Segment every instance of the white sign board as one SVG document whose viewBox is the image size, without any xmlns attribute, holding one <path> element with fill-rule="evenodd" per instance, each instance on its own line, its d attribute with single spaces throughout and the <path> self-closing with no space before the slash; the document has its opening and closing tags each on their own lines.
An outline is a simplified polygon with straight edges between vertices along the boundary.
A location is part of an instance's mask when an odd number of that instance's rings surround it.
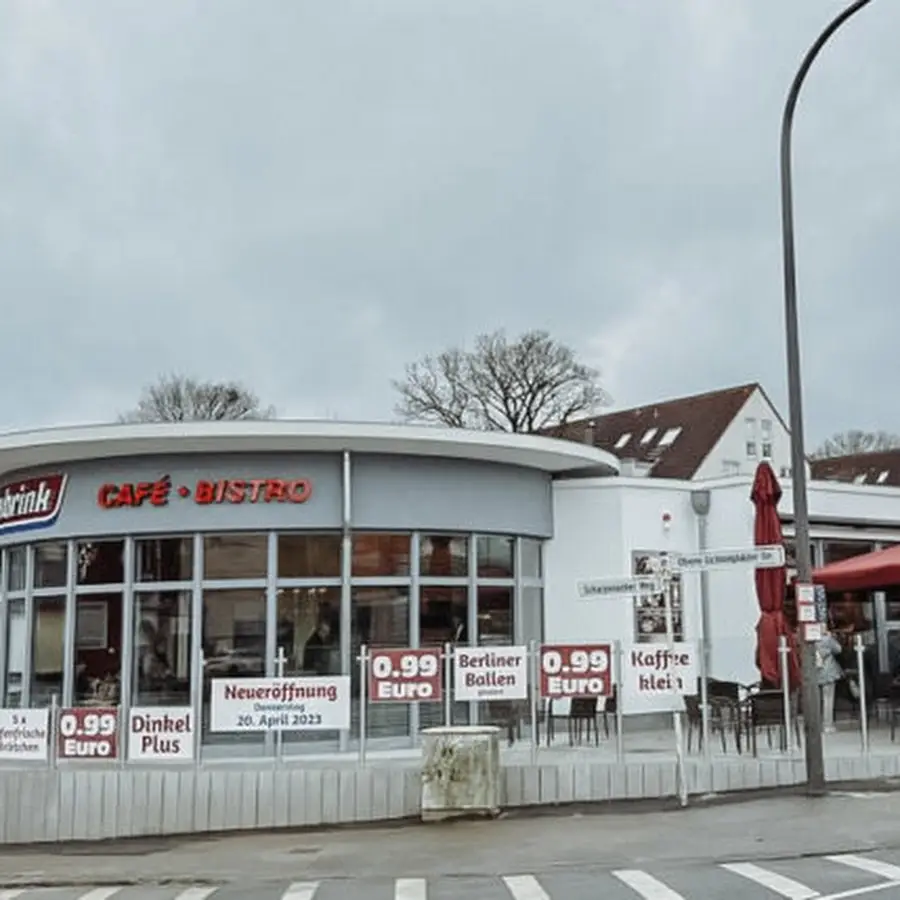
<svg viewBox="0 0 900 900">
<path fill-rule="evenodd" d="M 458 701 L 523 700 L 528 697 L 528 649 L 524 646 L 503 646 L 499 647 L 454 647 L 454 699 Z"/>
<path fill-rule="evenodd" d="M 622 578 L 602 578 L 579 581 L 577 585 L 578 596 L 582 599 L 594 599 L 658 594 L 664 590 L 659 580 L 645 577 L 624 577 Z"/>
<path fill-rule="evenodd" d="M 671 557 L 671 564 L 674 570 L 689 571 L 703 571 L 738 567 L 757 568 L 779 568 L 785 566 L 785 554 L 783 545 L 765 545 L 747 548 L 701 551 L 694 554 L 676 554 Z"/>
<path fill-rule="evenodd" d="M 0 709 L 0 761 L 46 762 L 48 758 L 49 748 L 49 711 L 45 709 Z"/>
<path fill-rule="evenodd" d="M 171 761 L 182 762 L 194 759 L 195 734 L 193 710 L 189 707 L 135 707 L 130 710 L 127 740 L 128 759 L 134 761 L 159 762 Z"/>
<path fill-rule="evenodd" d="M 246 732 L 325 731 L 346 730 L 350 729 L 350 678 L 346 676 L 317 676 L 289 678 L 236 678 L 216 679 L 212 681 L 210 727 L 211 732 Z"/>
<path fill-rule="evenodd" d="M 697 693 L 698 675 L 698 657 L 695 645 L 685 642 L 678 642 L 671 646 L 656 644 L 636 644 L 624 647 L 622 657 L 622 678 L 623 714 L 630 714 L 673 711 L 683 709 L 683 695 Z"/>
</svg>

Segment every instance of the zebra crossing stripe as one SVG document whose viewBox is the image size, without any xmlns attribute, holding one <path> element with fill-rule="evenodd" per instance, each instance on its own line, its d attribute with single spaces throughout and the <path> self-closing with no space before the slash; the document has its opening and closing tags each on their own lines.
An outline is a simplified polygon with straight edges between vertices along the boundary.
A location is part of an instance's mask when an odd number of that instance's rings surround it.
<svg viewBox="0 0 900 900">
<path fill-rule="evenodd" d="M 395 883 L 395 900 L 427 900 L 427 881 L 423 878 L 405 878 L 403 879 L 397 879 Z"/>
<path fill-rule="evenodd" d="M 113 886 L 109 887 L 101 887 L 95 888 L 82 895 L 78 900 L 107 900 L 123 890 L 123 886 Z"/>
<path fill-rule="evenodd" d="M 215 887 L 191 887 L 186 889 L 177 895 L 173 900 L 205 900 L 218 889 Z"/>
<path fill-rule="evenodd" d="M 890 881 L 900 882 L 900 867 L 887 863 L 852 854 L 841 854 L 825 857 L 828 861 L 854 868 L 872 874 Z"/>
<path fill-rule="evenodd" d="M 312 900 L 319 886 L 319 882 L 297 882 L 292 884 L 284 894 L 281 900 Z"/>
<path fill-rule="evenodd" d="M 544 890 L 535 877 L 530 875 L 518 875 L 516 876 L 504 876 L 502 880 L 515 900 L 552 900 Z"/>
<path fill-rule="evenodd" d="M 788 900 L 810 900 L 820 897 L 819 892 L 795 880 L 750 863 L 722 864 L 722 868 L 766 888 L 772 892 Z"/>
<path fill-rule="evenodd" d="M 25 889 L 7 889 L 5 890 L 0 890 L 0 900 L 15 900 L 20 897 L 25 893 Z"/>
<path fill-rule="evenodd" d="M 685 900 L 685 898 L 649 874 L 640 870 L 616 870 L 611 874 L 646 900 Z"/>
</svg>

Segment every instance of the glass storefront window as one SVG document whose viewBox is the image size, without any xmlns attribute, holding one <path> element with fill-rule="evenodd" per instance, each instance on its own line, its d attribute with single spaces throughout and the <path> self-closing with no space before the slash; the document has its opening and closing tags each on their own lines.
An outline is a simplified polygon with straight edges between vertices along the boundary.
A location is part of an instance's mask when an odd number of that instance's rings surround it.
<svg viewBox="0 0 900 900">
<path fill-rule="evenodd" d="M 522 577 L 528 579 L 539 579 L 542 575 L 542 545 L 541 541 L 532 539 L 522 539 L 520 543 L 521 549 L 521 561 Z"/>
<path fill-rule="evenodd" d="M 64 595 L 51 597 L 35 597 L 34 602 L 34 611 L 35 617 L 32 648 L 30 703 L 31 707 L 45 707 L 50 706 L 54 693 L 61 702 L 63 686 L 66 600 Z"/>
<path fill-rule="evenodd" d="M 19 708 L 22 704 L 23 676 L 25 666 L 26 626 L 24 604 L 24 600 L 17 600 L 8 602 L 6 662 L 6 694 L 3 705 L 7 708 Z"/>
<path fill-rule="evenodd" d="M 423 535 L 420 540 L 420 574 L 424 577 L 466 577 L 468 573 L 468 538 L 464 536 L 444 535 Z"/>
<path fill-rule="evenodd" d="M 478 645 L 509 645 L 513 643 L 513 589 L 506 587 L 496 587 L 478 586 Z"/>
<path fill-rule="evenodd" d="M 479 578 L 492 578 L 505 579 L 514 577 L 514 556 L 515 538 L 503 536 L 479 536 L 477 543 L 477 573 Z"/>
<path fill-rule="evenodd" d="M 233 534 L 207 535 L 204 540 L 204 579 L 209 580 L 262 579 L 266 578 L 268 567 L 268 543 L 266 534 L 233 533 Z"/>
<path fill-rule="evenodd" d="M 135 580 L 139 582 L 171 582 L 190 581 L 193 577 L 193 539 L 187 535 L 183 537 L 167 537 L 135 540 Z"/>
<path fill-rule="evenodd" d="M 120 593 L 76 597 L 76 605 L 74 671 L 75 699 L 76 705 L 117 705 L 120 699 L 121 653 L 121 627 L 122 597 Z"/>
<path fill-rule="evenodd" d="M 341 574 L 341 559 L 342 537 L 339 533 L 327 534 L 295 533 L 297 534 L 279 534 L 278 539 L 278 578 L 339 578 Z"/>
<path fill-rule="evenodd" d="M 65 587 L 67 582 L 67 544 L 63 542 L 46 542 L 36 544 L 34 548 L 34 588 L 54 588 Z"/>
<path fill-rule="evenodd" d="M 353 657 L 357 656 L 362 645 L 372 648 L 403 648 L 409 646 L 409 595 L 406 588 L 357 588 L 352 593 L 351 618 L 352 625 L 351 642 Z M 369 708 L 367 734 L 371 737 L 385 737 L 407 735 L 409 728 L 408 706 L 397 704 L 371 704 Z M 351 674 L 352 694 L 359 697 L 359 677 L 358 666 L 354 666 Z M 358 735 L 359 723 L 355 714 L 354 729 Z"/>
<path fill-rule="evenodd" d="M 78 585 L 118 584 L 124 582 L 124 540 L 119 540 L 81 541 L 77 546 L 76 573 Z"/>
<path fill-rule="evenodd" d="M 8 549 L 7 554 L 7 590 L 11 592 L 22 591 L 26 588 L 26 565 L 27 549 L 23 546 L 16 546 Z"/>
<path fill-rule="evenodd" d="M 341 589 L 337 587 L 319 587 L 315 588 L 284 588 L 277 591 L 277 630 L 276 645 L 284 654 L 285 675 L 336 675 L 341 673 L 340 642 L 340 609 Z"/>
<path fill-rule="evenodd" d="M 527 586 L 522 588 L 520 608 L 522 627 L 522 639 L 527 644 L 532 641 L 540 643 L 543 639 L 543 589 L 538 586 Z"/>
<path fill-rule="evenodd" d="M 827 539 L 824 543 L 824 564 L 827 564 L 840 561 L 871 552 L 874 550 L 874 544 L 869 542 L 828 541 Z"/>
<path fill-rule="evenodd" d="M 354 535 L 352 541 L 352 576 L 357 577 L 373 577 L 408 576 L 410 572 L 410 536 L 405 534 L 360 533 Z"/>
<path fill-rule="evenodd" d="M 132 650 L 132 703 L 137 706 L 181 706 L 190 704 L 191 685 L 191 593 L 186 591 L 145 592 L 135 595 L 134 634 Z"/>
<path fill-rule="evenodd" d="M 442 645 L 448 643 L 468 644 L 468 589 L 464 587 L 424 587 L 420 588 L 420 646 Z"/>
</svg>

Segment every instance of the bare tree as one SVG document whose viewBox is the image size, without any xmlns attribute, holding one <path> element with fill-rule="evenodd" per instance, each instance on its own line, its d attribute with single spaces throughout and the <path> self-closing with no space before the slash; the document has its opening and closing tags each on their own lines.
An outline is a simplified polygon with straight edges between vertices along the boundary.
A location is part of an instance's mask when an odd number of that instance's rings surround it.
<svg viewBox="0 0 900 900">
<path fill-rule="evenodd" d="M 255 394 L 236 382 L 203 382 L 181 375 L 174 374 L 161 376 L 158 381 L 144 388 L 135 408 L 119 416 L 119 421 L 125 423 L 148 423 L 227 420 L 253 420 L 273 418 L 275 413 L 274 407 L 263 407 Z"/>
<path fill-rule="evenodd" d="M 875 432 L 867 432 L 859 430 L 850 430 L 833 435 L 811 454 L 813 459 L 819 459 L 832 458 L 865 453 L 890 450 L 900 448 L 900 436 L 883 431 Z"/>
<path fill-rule="evenodd" d="M 574 351 L 542 331 L 531 331 L 510 342 L 502 331 L 478 336 L 473 350 L 454 348 L 406 366 L 405 379 L 392 382 L 399 395 L 397 412 L 405 420 L 484 430 L 535 433 L 553 426 L 562 426 L 577 418 L 591 415 L 600 407 L 608 404 L 609 398 L 600 385 L 598 371 L 577 361 Z"/>
</svg>

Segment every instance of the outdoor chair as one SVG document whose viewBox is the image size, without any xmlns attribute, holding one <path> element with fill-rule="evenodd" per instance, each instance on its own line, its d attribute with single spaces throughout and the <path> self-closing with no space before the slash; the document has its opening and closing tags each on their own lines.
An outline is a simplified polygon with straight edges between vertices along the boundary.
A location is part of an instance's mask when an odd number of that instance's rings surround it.
<svg viewBox="0 0 900 900">
<path fill-rule="evenodd" d="M 508 746 L 513 746 L 516 740 L 521 740 L 522 734 L 522 722 L 527 714 L 527 704 L 522 701 L 486 701 L 480 716 L 482 724 L 494 726 L 506 729 Z"/>
<path fill-rule="evenodd" d="M 595 743 L 599 745 L 599 726 L 602 712 L 600 708 L 601 698 L 593 697 L 556 698 L 549 702 L 547 717 L 547 746 L 551 745 L 555 737 L 555 721 L 565 720 L 570 746 L 581 742 L 584 735 L 589 739 L 593 730 Z"/>
<path fill-rule="evenodd" d="M 613 732 L 615 732 L 617 720 L 617 706 L 618 700 L 617 691 L 617 687 L 613 685 L 609 696 L 605 698 L 605 702 L 602 702 L 602 708 L 601 712 L 605 736 L 608 740 L 610 736 L 610 719 L 612 722 L 612 726 Z"/>
<path fill-rule="evenodd" d="M 703 751 L 703 720 L 701 700 L 699 695 L 686 695 L 684 699 L 687 724 L 687 751 L 691 753 L 694 733 L 698 734 L 698 751 Z M 709 698 L 709 729 L 711 737 L 718 734 L 720 738 L 723 753 L 727 752 L 726 732 L 727 728 L 726 720 L 723 716 L 721 707 L 715 698 Z"/>
<path fill-rule="evenodd" d="M 731 732 L 738 753 L 742 753 L 742 738 L 747 726 L 747 703 L 741 698 L 742 693 L 746 693 L 746 688 L 739 683 L 709 679 L 707 687 L 707 695 L 710 707 L 710 718 L 711 728 L 714 720 L 721 731 L 724 746 L 726 732 Z"/>
<path fill-rule="evenodd" d="M 873 677 L 869 686 L 869 716 L 879 718 L 882 712 L 887 714 L 888 722 L 891 718 L 890 708 L 891 702 L 891 694 L 894 678 L 890 673 L 877 673 Z"/>
<path fill-rule="evenodd" d="M 886 703 L 890 726 L 890 733 L 891 741 L 894 742 L 896 734 L 896 730 L 897 716 L 900 711 L 900 681 L 896 680 L 892 680 L 889 686 L 886 699 Z"/>
<path fill-rule="evenodd" d="M 779 738 L 779 749 L 783 752 L 787 750 L 788 736 L 785 727 L 784 696 L 781 690 L 762 690 L 748 697 L 749 710 L 747 723 L 753 755 L 758 756 L 758 731 L 765 727 L 769 746 L 772 747 L 772 731 L 775 730 Z M 802 742 L 796 704 L 796 697 L 791 698 L 790 724 L 793 729 L 798 745 Z"/>
</svg>

